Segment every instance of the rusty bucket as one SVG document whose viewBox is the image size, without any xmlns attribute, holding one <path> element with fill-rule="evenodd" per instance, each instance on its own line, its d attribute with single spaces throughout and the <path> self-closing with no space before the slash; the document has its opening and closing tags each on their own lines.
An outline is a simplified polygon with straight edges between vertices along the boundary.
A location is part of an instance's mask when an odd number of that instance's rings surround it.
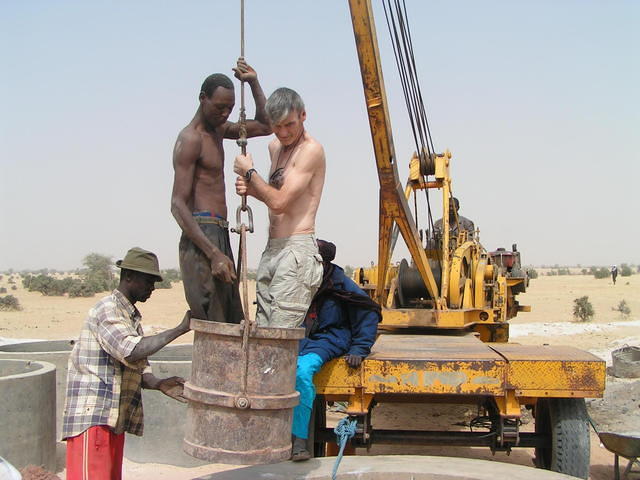
<svg viewBox="0 0 640 480">
<path fill-rule="evenodd" d="M 290 458 L 292 410 L 299 400 L 299 395 L 295 389 L 295 374 L 298 350 L 298 342 L 304 335 L 304 329 L 268 328 L 257 327 L 251 330 L 248 341 L 243 342 L 244 326 L 240 325 L 192 319 L 191 328 L 195 331 L 191 379 L 185 384 L 184 395 L 189 401 L 184 442 L 185 453 L 209 462 L 253 465 L 279 462 Z"/>
</svg>

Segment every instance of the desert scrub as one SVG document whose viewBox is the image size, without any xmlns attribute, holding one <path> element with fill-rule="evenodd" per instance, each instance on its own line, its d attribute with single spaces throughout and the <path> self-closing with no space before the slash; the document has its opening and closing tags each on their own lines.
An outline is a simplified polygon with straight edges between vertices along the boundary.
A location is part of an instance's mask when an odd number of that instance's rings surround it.
<svg viewBox="0 0 640 480">
<path fill-rule="evenodd" d="M 593 318 L 595 313 L 592 304 L 588 301 L 588 296 L 584 296 L 579 298 L 574 299 L 573 315 L 576 320 L 581 322 L 585 322 L 589 321 Z"/>
</svg>

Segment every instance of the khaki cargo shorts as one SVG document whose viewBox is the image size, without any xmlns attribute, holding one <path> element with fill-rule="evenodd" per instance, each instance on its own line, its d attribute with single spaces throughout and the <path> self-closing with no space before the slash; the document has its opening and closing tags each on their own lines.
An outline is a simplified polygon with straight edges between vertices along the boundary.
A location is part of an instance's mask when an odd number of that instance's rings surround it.
<svg viewBox="0 0 640 480">
<path fill-rule="evenodd" d="M 314 234 L 301 234 L 286 238 L 270 239 L 260 261 L 257 273 L 256 285 L 257 307 L 256 320 L 258 325 L 265 327 L 294 328 L 301 326 L 312 299 L 321 283 L 323 272 L 322 259 L 318 252 L 317 244 Z"/>
</svg>

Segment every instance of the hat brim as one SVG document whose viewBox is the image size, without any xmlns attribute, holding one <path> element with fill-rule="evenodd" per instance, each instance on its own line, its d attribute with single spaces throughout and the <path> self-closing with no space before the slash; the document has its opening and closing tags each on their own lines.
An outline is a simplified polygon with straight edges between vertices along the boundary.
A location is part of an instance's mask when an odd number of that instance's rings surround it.
<svg viewBox="0 0 640 480">
<path fill-rule="evenodd" d="M 149 270 L 151 269 L 146 269 L 133 265 L 123 262 L 123 260 L 119 260 L 115 263 L 118 268 L 131 270 L 155 276 L 158 280 L 156 281 L 163 281 L 163 278 L 159 271 Z"/>
</svg>

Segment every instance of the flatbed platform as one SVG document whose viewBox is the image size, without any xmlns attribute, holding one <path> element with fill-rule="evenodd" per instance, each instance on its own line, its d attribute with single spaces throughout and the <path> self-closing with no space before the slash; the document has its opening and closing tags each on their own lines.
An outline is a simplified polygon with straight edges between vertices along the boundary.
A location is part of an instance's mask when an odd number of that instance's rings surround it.
<svg viewBox="0 0 640 480">
<path fill-rule="evenodd" d="M 590 398 L 602 396 L 605 384 L 605 362 L 594 355 L 569 346 L 532 346 L 502 343 L 483 343 L 474 334 L 456 335 L 411 335 L 381 334 L 373 347 L 372 352 L 359 369 L 350 369 L 343 359 L 335 359 L 324 366 L 314 380 L 319 394 L 332 395 L 353 395 L 357 390 L 366 394 L 393 394 L 503 396 L 509 391 L 513 391 L 517 397 L 535 397 Z"/>
</svg>

